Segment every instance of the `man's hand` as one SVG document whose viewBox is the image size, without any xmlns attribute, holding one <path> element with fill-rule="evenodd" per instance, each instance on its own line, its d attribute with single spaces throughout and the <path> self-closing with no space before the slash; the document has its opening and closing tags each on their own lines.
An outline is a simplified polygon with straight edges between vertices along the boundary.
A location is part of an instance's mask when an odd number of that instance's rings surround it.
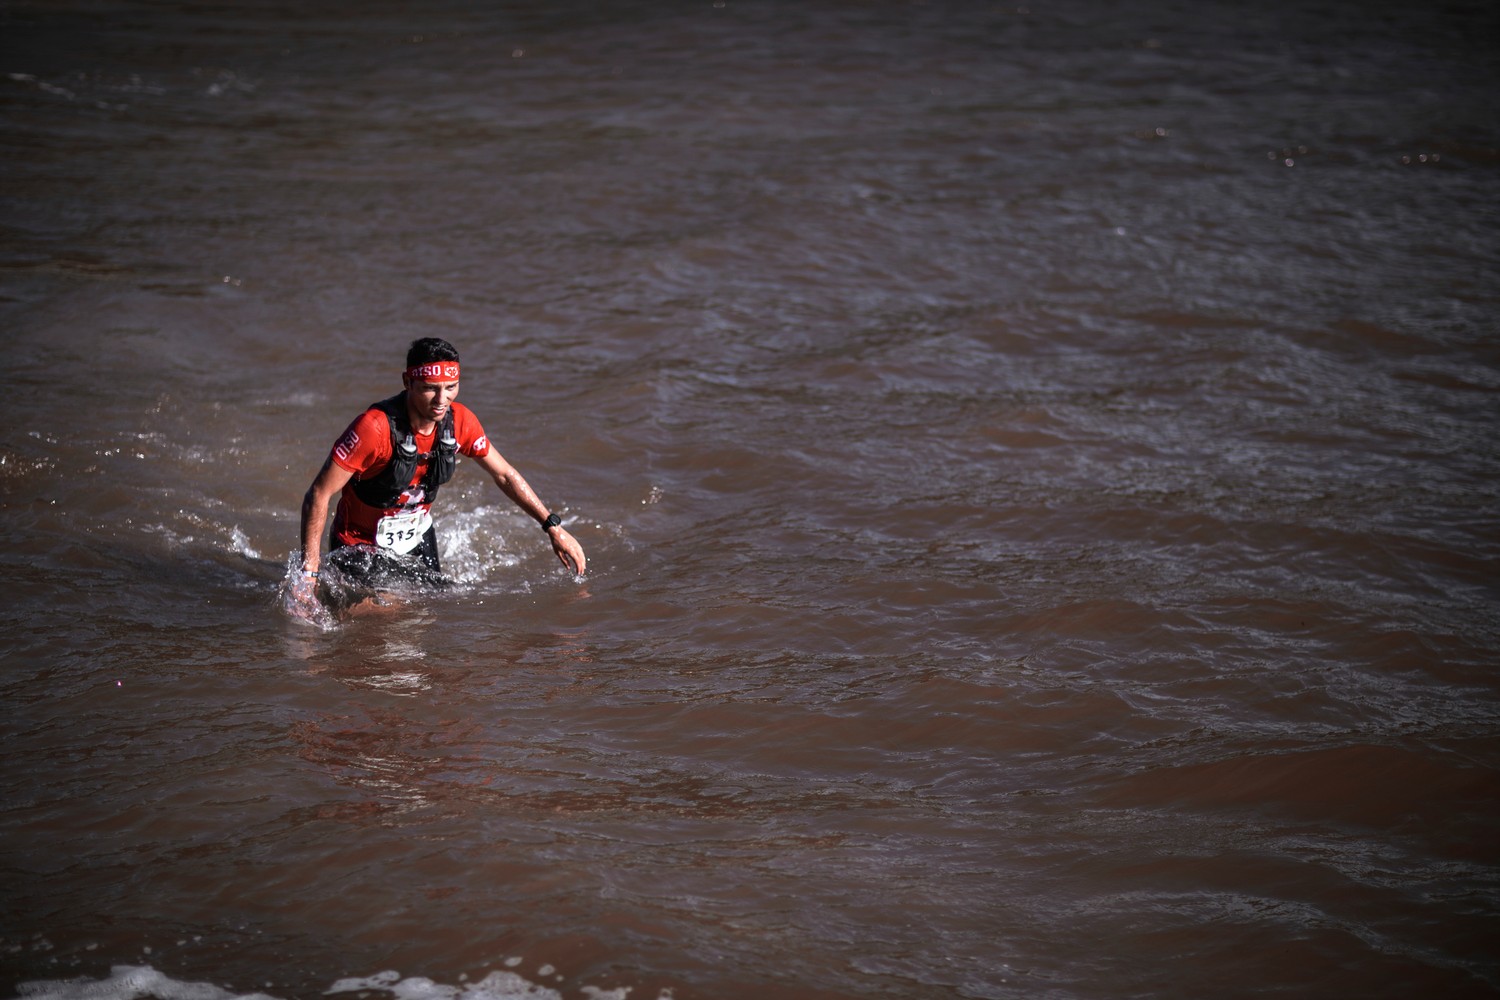
<svg viewBox="0 0 1500 1000">
<path fill-rule="evenodd" d="M 317 577 L 299 570 L 291 583 L 289 590 L 288 610 L 304 618 L 311 618 L 321 609 L 317 593 Z"/>
<path fill-rule="evenodd" d="M 572 535 L 560 526 L 550 528 L 547 533 L 556 554 L 564 566 L 580 576 L 586 573 L 586 558 L 582 547 Z"/>
</svg>

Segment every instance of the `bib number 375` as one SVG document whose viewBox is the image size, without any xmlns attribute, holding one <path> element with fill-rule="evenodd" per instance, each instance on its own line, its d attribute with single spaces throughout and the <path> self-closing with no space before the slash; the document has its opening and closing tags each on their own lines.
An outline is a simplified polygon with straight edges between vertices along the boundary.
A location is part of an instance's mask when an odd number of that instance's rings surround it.
<svg viewBox="0 0 1500 1000">
<path fill-rule="evenodd" d="M 409 511 L 383 517 L 377 523 L 375 535 L 376 544 L 381 548 L 402 554 L 407 553 L 419 545 L 433 522 L 429 510 Z"/>
</svg>

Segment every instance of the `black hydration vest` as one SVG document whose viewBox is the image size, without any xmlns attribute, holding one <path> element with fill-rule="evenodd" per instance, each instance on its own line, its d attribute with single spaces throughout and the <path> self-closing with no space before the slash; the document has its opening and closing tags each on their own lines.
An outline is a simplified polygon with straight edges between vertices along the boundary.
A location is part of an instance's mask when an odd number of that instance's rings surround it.
<svg viewBox="0 0 1500 1000">
<path fill-rule="evenodd" d="M 439 487 L 451 478 L 456 467 L 457 442 L 453 432 L 454 418 L 451 406 L 438 427 L 432 452 L 419 454 L 407 415 L 405 391 L 387 399 L 373 404 L 368 408 L 382 411 L 388 418 L 393 454 L 391 462 L 382 470 L 370 478 L 353 481 L 353 490 L 357 498 L 372 508 L 388 509 L 399 505 L 401 497 L 412 485 L 411 480 L 417 466 L 425 459 L 428 464 L 421 485 L 424 492 L 424 504 L 430 504 L 435 499 Z"/>
</svg>

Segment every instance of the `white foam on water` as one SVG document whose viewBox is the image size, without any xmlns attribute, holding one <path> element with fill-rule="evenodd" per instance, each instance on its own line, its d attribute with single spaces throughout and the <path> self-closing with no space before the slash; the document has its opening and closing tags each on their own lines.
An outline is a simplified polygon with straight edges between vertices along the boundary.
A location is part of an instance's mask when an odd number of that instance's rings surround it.
<svg viewBox="0 0 1500 1000">
<path fill-rule="evenodd" d="M 440 984 L 424 977 L 401 978 L 399 973 L 387 971 L 364 979 L 356 978 L 340 980 L 326 991 L 325 996 L 372 989 L 388 991 L 398 1000 L 562 1000 L 562 995 L 555 990 L 535 984 L 512 972 L 492 972 L 480 981 L 456 986 Z"/>
<path fill-rule="evenodd" d="M 17 990 L 20 1000 L 279 1000 L 266 992 L 239 993 L 208 983 L 180 982 L 148 966 L 115 965 L 106 979 L 76 978 L 19 983 Z M 399 1000 L 563 1000 L 561 992 L 532 982 L 512 971 L 493 971 L 477 982 L 445 985 L 424 977 L 403 978 L 399 972 L 390 970 L 363 977 L 337 979 L 323 994 L 332 997 L 376 991 Z M 590 1000 L 627 1000 L 631 987 L 608 989 L 585 985 L 579 989 Z M 672 1000 L 670 989 L 661 991 L 655 1000 Z"/>
<path fill-rule="evenodd" d="M 109 978 L 97 980 L 85 978 L 20 983 L 17 988 L 18 995 L 26 1000 L 140 1000 L 147 997 L 156 1000 L 276 1000 L 263 992 L 239 994 L 208 983 L 188 983 L 175 980 L 148 966 L 119 966 L 112 966 Z"/>
<path fill-rule="evenodd" d="M 444 572 L 459 584 L 479 584 L 489 580 L 494 570 L 515 567 L 522 561 L 503 531 L 503 513 L 498 507 L 488 506 L 469 511 L 442 511 L 438 531 L 439 552 Z"/>
<path fill-rule="evenodd" d="M 262 559 L 261 554 L 250 544 L 248 535 L 236 524 L 232 529 L 230 535 L 230 547 L 233 552 L 251 559 Z"/>
</svg>

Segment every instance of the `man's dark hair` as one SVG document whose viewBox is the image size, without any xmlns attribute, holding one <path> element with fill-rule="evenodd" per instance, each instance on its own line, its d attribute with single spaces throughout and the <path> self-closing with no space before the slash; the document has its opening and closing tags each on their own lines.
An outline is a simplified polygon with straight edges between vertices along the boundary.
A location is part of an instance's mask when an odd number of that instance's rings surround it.
<svg viewBox="0 0 1500 1000">
<path fill-rule="evenodd" d="M 447 361 L 460 362 L 458 351 L 448 342 L 439 338 L 429 337 L 413 341 L 409 348 L 406 359 L 406 367 L 410 368 L 436 361 Z"/>
</svg>

